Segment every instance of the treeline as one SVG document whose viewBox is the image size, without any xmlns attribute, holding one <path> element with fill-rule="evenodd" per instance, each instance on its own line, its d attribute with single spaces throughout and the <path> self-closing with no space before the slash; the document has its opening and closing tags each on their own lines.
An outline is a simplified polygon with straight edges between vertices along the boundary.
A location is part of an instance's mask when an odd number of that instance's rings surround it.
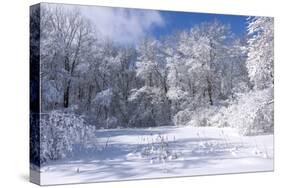
<svg viewBox="0 0 281 188">
<path fill-rule="evenodd" d="M 222 108 L 227 109 L 233 104 L 237 104 L 240 96 L 258 90 L 270 89 L 269 93 L 273 93 L 273 19 L 261 17 L 252 18 L 248 20 L 248 33 L 243 36 L 237 36 L 232 33 L 230 26 L 215 20 L 211 22 L 206 22 L 196 25 L 189 29 L 174 33 L 157 40 L 152 37 L 147 37 L 136 44 L 130 45 L 115 44 L 113 40 L 101 38 L 99 32 L 95 26 L 77 10 L 71 10 L 60 7 L 42 7 L 40 25 L 41 29 L 40 34 L 41 85 L 42 99 L 41 108 L 44 113 L 49 113 L 55 110 L 71 111 L 78 115 L 83 115 L 86 122 L 99 128 L 132 127 L 147 127 L 167 125 L 186 125 L 196 120 L 196 125 L 204 126 L 213 125 L 210 117 L 216 115 Z M 268 100 L 273 100 L 273 94 Z M 273 106 L 271 115 L 273 119 Z M 273 126 L 273 120 L 269 123 Z"/>
</svg>

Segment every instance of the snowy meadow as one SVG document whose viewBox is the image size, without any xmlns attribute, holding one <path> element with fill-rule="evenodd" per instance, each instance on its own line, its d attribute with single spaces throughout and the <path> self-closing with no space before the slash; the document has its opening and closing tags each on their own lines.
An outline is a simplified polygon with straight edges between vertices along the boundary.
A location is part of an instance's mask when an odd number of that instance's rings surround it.
<svg viewBox="0 0 281 188">
<path fill-rule="evenodd" d="M 62 5 L 41 3 L 39 7 L 32 8 L 30 14 L 30 48 L 35 51 L 31 54 L 31 68 L 33 59 L 40 57 L 40 114 L 31 114 L 30 118 L 31 174 L 40 174 L 40 183 L 44 185 L 152 178 L 266 171 L 273 171 L 274 153 L 273 135 L 274 131 L 274 90 L 273 17 L 254 17 L 146 10 L 87 6 Z M 31 87 L 37 84 L 31 81 Z"/>
</svg>

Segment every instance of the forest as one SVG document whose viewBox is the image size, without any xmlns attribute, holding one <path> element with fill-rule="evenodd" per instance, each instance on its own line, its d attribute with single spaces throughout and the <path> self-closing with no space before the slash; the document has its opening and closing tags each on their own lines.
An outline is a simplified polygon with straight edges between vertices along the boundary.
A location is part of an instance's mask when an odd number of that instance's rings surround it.
<svg viewBox="0 0 281 188">
<path fill-rule="evenodd" d="M 167 126 L 184 127 L 216 127 L 223 128 L 228 127 L 237 129 L 241 135 L 252 136 L 256 135 L 273 134 L 274 129 L 273 122 L 274 56 L 273 43 L 274 39 L 273 18 L 269 17 L 248 17 L 247 22 L 247 30 L 244 35 L 238 36 L 233 33 L 230 26 L 217 20 L 199 23 L 187 29 L 177 30 L 171 34 L 156 38 L 149 35 L 145 36 L 138 42 L 131 44 L 120 44 L 109 38 L 101 38 L 99 29 L 78 9 L 68 9 L 61 6 L 41 6 L 40 9 L 32 9 L 30 27 L 40 27 L 40 32 L 30 33 L 31 48 L 40 48 L 39 54 L 33 54 L 40 57 L 40 88 L 41 98 L 40 109 L 41 113 L 40 134 L 40 151 L 34 151 L 35 158 L 40 155 L 40 163 L 62 159 L 78 151 L 83 151 L 94 146 L 97 141 L 95 134 L 96 130 L 115 129 L 125 129 L 154 128 Z M 40 46 L 35 42 L 40 38 Z"/>
</svg>

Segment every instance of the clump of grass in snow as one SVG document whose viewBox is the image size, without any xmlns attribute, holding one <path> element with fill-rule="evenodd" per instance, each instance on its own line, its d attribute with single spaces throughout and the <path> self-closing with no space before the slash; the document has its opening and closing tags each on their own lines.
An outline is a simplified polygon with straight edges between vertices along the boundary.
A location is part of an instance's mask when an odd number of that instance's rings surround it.
<svg viewBox="0 0 281 188">
<path fill-rule="evenodd" d="M 159 134 L 155 135 L 149 135 L 151 136 L 141 137 L 139 139 L 139 144 L 138 148 L 140 151 L 141 155 L 143 158 L 147 158 L 151 164 L 158 163 L 162 163 L 164 166 L 164 170 L 167 171 L 165 165 L 167 161 L 175 160 L 179 158 L 180 154 L 179 152 L 176 152 L 171 149 L 172 147 L 171 145 L 176 142 L 176 137 L 174 136 L 172 140 L 167 136 Z"/>
</svg>

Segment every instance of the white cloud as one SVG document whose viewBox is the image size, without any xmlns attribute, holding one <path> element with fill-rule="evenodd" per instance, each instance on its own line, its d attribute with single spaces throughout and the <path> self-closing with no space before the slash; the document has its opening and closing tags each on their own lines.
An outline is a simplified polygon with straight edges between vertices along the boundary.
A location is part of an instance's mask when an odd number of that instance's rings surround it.
<svg viewBox="0 0 281 188">
<path fill-rule="evenodd" d="M 160 26 L 164 26 L 164 21 L 159 12 L 160 11 L 148 10 L 131 9 L 119 8 L 99 7 L 95 6 L 81 6 L 81 12 L 93 22 L 100 34 L 104 37 L 112 39 L 116 42 L 125 43 L 134 43 L 151 31 L 153 27 Z"/>
</svg>

